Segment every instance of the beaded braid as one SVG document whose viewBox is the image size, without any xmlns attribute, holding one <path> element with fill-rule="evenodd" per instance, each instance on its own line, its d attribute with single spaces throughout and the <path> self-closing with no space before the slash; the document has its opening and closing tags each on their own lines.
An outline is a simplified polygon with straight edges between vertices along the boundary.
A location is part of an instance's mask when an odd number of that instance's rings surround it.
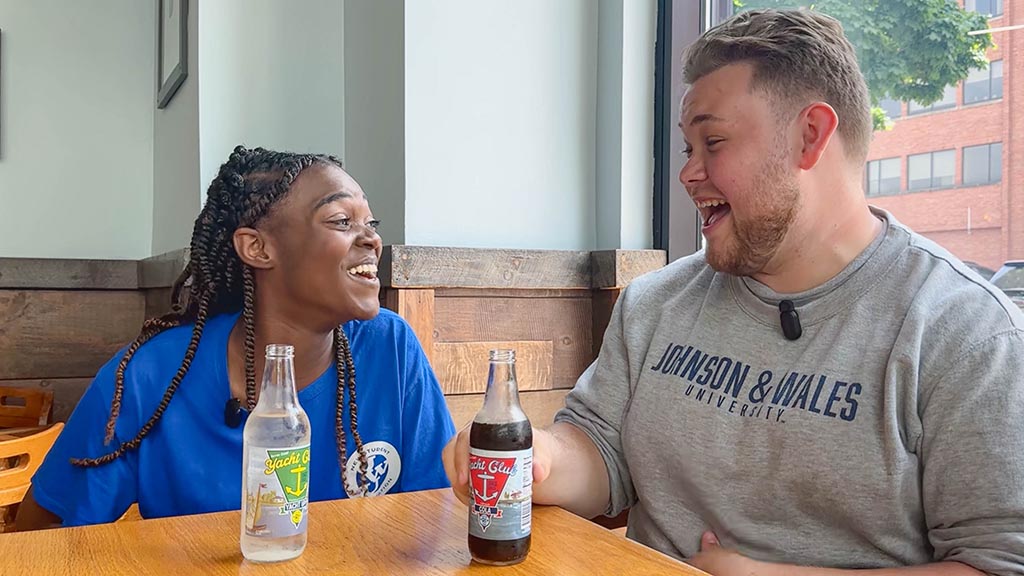
<svg viewBox="0 0 1024 576">
<path fill-rule="evenodd" d="M 246 396 L 246 405 L 248 410 L 252 411 L 256 405 L 255 364 L 254 358 L 255 350 L 255 326 L 254 313 L 255 285 L 252 270 L 247 265 L 244 270 L 244 294 L 243 317 L 245 332 L 244 344 L 245 362 Z"/>
<path fill-rule="evenodd" d="M 127 348 L 115 372 L 115 388 L 105 429 L 105 445 L 114 439 L 116 422 L 121 410 L 127 366 L 135 354 L 146 342 L 166 330 L 192 323 L 192 334 L 181 365 L 165 391 L 156 410 L 130 441 L 120 443 L 114 451 L 97 458 L 70 458 L 73 466 L 94 467 L 106 464 L 137 448 L 159 421 L 192 364 L 208 318 L 220 314 L 242 311 L 246 331 L 244 341 L 247 408 L 255 407 L 255 283 L 251 268 L 243 264 L 234 249 L 232 238 L 236 228 L 257 225 L 287 192 L 301 171 L 315 164 L 342 166 L 339 159 L 329 156 L 268 151 L 262 148 L 248 149 L 238 145 L 222 167 L 208 190 L 206 203 L 195 223 L 190 246 L 189 261 L 172 288 L 171 311 L 161 317 L 145 320 L 139 335 Z M 336 430 L 337 447 L 345 490 L 351 495 L 366 493 L 368 462 L 357 428 L 357 411 L 355 393 L 355 370 L 348 341 L 340 326 L 333 331 L 338 379 Z M 362 480 L 360 489 L 349 487 L 345 474 L 346 448 L 342 414 L 346 386 L 350 416 L 350 428 L 359 458 Z"/>
<path fill-rule="evenodd" d="M 133 439 L 122 443 L 112 452 L 97 458 L 72 458 L 71 463 L 78 466 L 93 467 L 102 465 L 113 461 L 120 457 L 129 450 L 136 449 L 162 416 L 175 392 L 189 369 L 197 349 L 199 342 L 207 317 L 207 298 L 199 302 L 199 309 L 192 335 L 182 363 L 165 392 L 155 412 L 140 429 Z M 112 406 L 112 418 L 108 421 L 107 428 L 109 434 L 115 420 L 114 411 Z M 118 387 L 123 391 L 123 370 L 120 370 L 122 384 Z M 115 392 L 115 400 L 120 404 L 120 396 Z M 141 336 L 136 343 L 142 340 Z"/>
<path fill-rule="evenodd" d="M 356 376 L 348 339 L 340 326 L 334 330 L 334 336 L 337 370 L 338 375 L 335 429 L 336 429 L 336 442 L 339 447 L 339 464 L 343 474 L 346 492 L 351 496 L 359 494 L 365 495 L 368 491 L 368 482 L 367 478 L 368 462 L 361 437 L 358 432 L 357 425 L 356 400 Z M 346 469 L 345 452 L 346 441 L 343 423 L 343 406 L 342 399 L 345 393 L 346 383 L 348 392 L 348 404 L 350 412 L 350 428 L 359 458 L 360 472 L 362 481 L 358 489 L 348 486 L 347 477 L 344 473 Z"/>
</svg>

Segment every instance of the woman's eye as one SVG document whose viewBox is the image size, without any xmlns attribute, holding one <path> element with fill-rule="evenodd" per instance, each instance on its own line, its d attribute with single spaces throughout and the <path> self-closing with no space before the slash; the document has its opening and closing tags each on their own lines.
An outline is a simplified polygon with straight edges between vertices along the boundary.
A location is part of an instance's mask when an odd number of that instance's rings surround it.
<svg viewBox="0 0 1024 576">
<path fill-rule="evenodd" d="M 371 229 L 375 231 L 377 231 L 379 227 L 381 222 L 377 219 L 373 219 L 373 220 L 368 221 L 366 225 Z"/>
<path fill-rule="evenodd" d="M 329 221 L 329 223 L 343 230 L 349 229 L 351 225 L 350 218 L 340 218 L 333 220 Z"/>
</svg>

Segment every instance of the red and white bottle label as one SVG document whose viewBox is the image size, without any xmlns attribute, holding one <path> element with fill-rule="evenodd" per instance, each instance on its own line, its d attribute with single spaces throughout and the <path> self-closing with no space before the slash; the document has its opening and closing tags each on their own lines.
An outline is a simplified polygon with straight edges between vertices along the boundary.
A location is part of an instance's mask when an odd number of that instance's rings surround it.
<svg viewBox="0 0 1024 576">
<path fill-rule="evenodd" d="M 469 527 L 470 535 L 489 540 L 515 540 L 529 535 L 531 530 L 532 502 L 532 448 L 518 451 L 496 451 L 470 448 L 470 489 L 472 498 Z"/>
</svg>

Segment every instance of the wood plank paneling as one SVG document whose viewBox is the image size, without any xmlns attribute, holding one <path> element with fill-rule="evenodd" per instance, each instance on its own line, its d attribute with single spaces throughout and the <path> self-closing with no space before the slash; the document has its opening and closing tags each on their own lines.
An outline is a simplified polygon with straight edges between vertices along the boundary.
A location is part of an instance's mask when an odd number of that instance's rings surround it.
<svg viewBox="0 0 1024 576">
<path fill-rule="evenodd" d="M 506 288 L 437 288 L 435 292 L 435 297 L 480 297 L 522 299 L 535 298 L 582 298 L 586 299 L 591 297 L 592 290 L 580 288 L 572 289 L 528 289 Z"/>
<path fill-rule="evenodd" d="M 425 354 L 429 362 L 433 360 L 435 333 L 435 302 L 434 291 L 430 289 L 387 289 L 385 296 L 385 306 L 389 309 L 402 316 L 411 327 L 419 340 Z"/>
<path fill-rule="evenodd" d="M 433 366 L 445 394 L 460 394 L 481 393 L 485 392 L 489 371 L 489 351 L 493 349 L 514 349 L 516 354 L 516 379 L 520 390 L 547 390 L 552 388 L 552 366 L 553 347 L 551 341 L 505 341 L 494 342 L 435 343 Z"/>
<path fill-rule="evenodd" d="M 595 290 L 593 294 L 593 326 L 592 330 L 593 342 L 593 354 L 596 359 L 598 355 L 603 341 L 603 337 L 609 323 L 611 314 L 614 306 L 621 292 L 621 289 L 606 289 L 602 290 Z"/>
<path fill-rule="evenodd" d="M 144 297 L 140 291 L 34 291 L 0 290 L 0 379 L 84 378 L 94 376 L 97 370 L 120 348 L 135 338 L 141 326 L 144 313 Z"/>
<path fill-rule="evenodd" d="M 592 288 L 623 288 L 638 276 L 665 266 L 667 259 L 667 252 L 659 250 L 607 250 L 591 252 L 592 276 Z"/>
<path fill-rule="evenodd" d="M 131 290 L 138 288 L 138 262 L 131 260 L 104 260 L 0 258 L 0 289 L 76 289 Z"/>
<path fill-rule="evenodd" d="M 164 288 L 171 287 L 183 270 L 189 259 L 189 248 L 169 252 L 142 260 L 138 262 L 139 288 L 145 289 L 152 288 Z"/>
<path fill-rule="evenodd" d="M 0 386 L 21 387 L 52 391 L 54 395 L 52 421 L 67 421 L 79 401 L 92 381 L 92 378 L 71 378 L 67 379 L 4 380 L 0 380 Z"/>
<path fill-rule="evenodd" d="M 394 245 L 385 247 L 379 273 L 382 285 L 394 287 L 431 287 L 556 288 L 591 288 L 590 253 L 585 251 L 483 249 Z"/>
<path fill-rule="evenodd" d="M 545 427 L 552 423 L 554 416 L 564 405 L 566 390 L 553 390 L 549 391 L 532 391 L 520 393 L 520 403 L 534 427 Z M 471 394 L 469 395 L 452 395 L 446 396 L 446 401 L 457 430 L 470 423 L 483 404 L 484 394 Z"/>
<path fill-rule="evenodd" d="M 143 290 L 145 301 L 145 318 L 152 318 L 162 316 L 170 311 L 170 300 L 172 288 L 155 288 Z"/>
<path fill-rule="evenodd" d="M 435 301 L 436 325 L 435 323 L 436 342 L 451 342 L 549 340 L 553 345 L 552 387 L 557 388 L 570 388 L 593 359 L 592 340 L 592 302 L 589 295 L 585 298 L 540 298 L 518 299 L 481 297 L 438 297 Z"/>
</svg>

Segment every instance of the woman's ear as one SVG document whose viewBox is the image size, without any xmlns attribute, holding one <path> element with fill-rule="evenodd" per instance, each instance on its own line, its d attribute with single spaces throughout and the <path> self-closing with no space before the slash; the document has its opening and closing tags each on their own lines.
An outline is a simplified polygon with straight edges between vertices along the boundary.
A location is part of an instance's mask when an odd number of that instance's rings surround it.
<svg viewBox="0 0 1024 576">
<path fill-rule="evenodd" d="M 240 227 L 233 233 L 233 243 L 236 252 L 243 263 L 254 269 L 270 269 L 274 267 L 273 250 L 266 238 L 259 230 L 247 227 Z"/>
</svg>

